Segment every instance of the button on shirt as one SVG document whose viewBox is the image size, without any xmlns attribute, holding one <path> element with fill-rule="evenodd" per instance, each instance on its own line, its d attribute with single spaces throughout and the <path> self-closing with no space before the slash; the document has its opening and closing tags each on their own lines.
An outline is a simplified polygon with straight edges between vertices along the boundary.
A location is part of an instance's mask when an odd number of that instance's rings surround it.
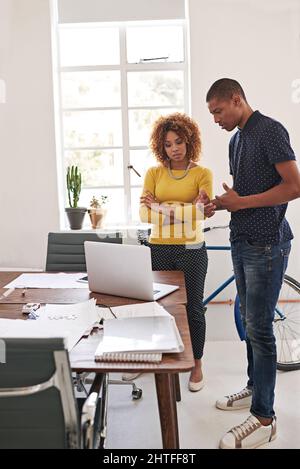
<svg viewBox="0 0 300 469">
<path fill-rule="evenodd" d="M 262 193 L 281 183 L 282 179 L 276 169 L 275 164 L 285 161 L 296 160 L 295 155 L 291 147 L 288 133 L 282 124 L 269 117 L 262 115 L 259 111 L 255 111 L 249 118 L 242 130 L 238 130 L 230 140 L 229 151 L 230 172 L 233 176 L 233 189 L 241 196 L 245 196 Z M 240 210 L 232 213 L 230 225 L 231 233 L 230 237 L 231 241 L 246 239 L 264 244 L 277 244 L 292 239 L 293 235 L 285 216 L 287 203 L 270 207 L 263 207 Z"/>
</svg>

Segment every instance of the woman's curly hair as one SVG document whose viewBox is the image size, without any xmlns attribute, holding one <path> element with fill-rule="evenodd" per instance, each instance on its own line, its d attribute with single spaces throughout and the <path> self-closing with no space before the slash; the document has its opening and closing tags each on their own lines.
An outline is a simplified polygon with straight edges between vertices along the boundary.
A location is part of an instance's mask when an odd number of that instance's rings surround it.
<svg viewBox="0 0 300 469">
<path fill-rule="evenodd" d="M 161 116 L 154 122 L 150 139 L 150 147 L 157 161 L 163 164 L 167 161 L 167 155 L 165 149 L 165 139 L 168 131 L 173 131 L 181 137 L 185 141 L 187 149 L 187 155 L 188 159 L 195 162 L 199 160 L 201 152 L 201 144 L 200 131 L 197 123 L 187 115 L 179 112 L 165 116 Z"/>
</svg>

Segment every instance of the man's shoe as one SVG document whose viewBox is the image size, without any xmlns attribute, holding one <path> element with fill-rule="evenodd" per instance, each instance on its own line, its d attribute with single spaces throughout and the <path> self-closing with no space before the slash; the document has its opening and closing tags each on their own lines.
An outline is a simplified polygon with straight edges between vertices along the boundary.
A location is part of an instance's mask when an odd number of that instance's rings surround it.
<svg viewBox="0 0 300 469">
<path fill-rule="evenodd" d="M 122 378 L 123 381 L 132 381 L 139 377 L 142 373 L 123 373 Z"/>
<path fill-rule="evenodd" d="M 224 436 L 221 440 L 219 447 L 222 449 L 253 449 L 272 441 L 276 438 L 276 417 L 274 417 L 270 425 L 264 427 L 254 415 L 250 415 L 245 422 L 240 425 L 234 427 L 228 432 Z"/>
<path fill-rule="evenodd" d="M 204 386 L 205 385 L 204 378 L 202 378 L 202 380 L 198 382 L 189 381 L 188 385 L 188 389 L 192 392 L 196 392 L 201 390 Z"/>
<path fill-rule="evenodd" d="M 219 400 L 217 400 L 216 405 L 217 408 L 223 410 L 231 410 L 229 411 L 243 409 L 247 408 L 250 409 L 252 400 L 252 390 L 246 387 L 244 389 L 237 393 L 226 396 Z"/>
</svg>

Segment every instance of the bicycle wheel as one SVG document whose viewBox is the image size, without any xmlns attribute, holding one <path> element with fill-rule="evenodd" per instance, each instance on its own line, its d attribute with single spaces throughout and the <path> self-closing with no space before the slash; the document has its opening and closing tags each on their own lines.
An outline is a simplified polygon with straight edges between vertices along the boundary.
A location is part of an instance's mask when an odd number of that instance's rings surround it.
<svg viewBox="0 0 300 469">
<path fill-rule="evenodd" d="M 300 370 L 300 283 L 289 276 L 285 275 L 278 302 L 276 306 L 274 318 L 274 334 L 276 338 L 277 352 L 277 369 L 284 371 Z M 239 298 L 237 294 L 235 301 L 234 314 L 236 327 L 241 340 L 245 340 L 245 332 L 241 320 Z"/>
<path fill-rule="evenodd" d="M 284 275 L 284 280 L 280 294 L 279 300 L 276 306 L 274 321 L 274 333 L 276 338 L 277 350 L 277 370 L 288 371 L 300 369 L 300 283 L 294 279 L 287 275 Z"/>
</svg>

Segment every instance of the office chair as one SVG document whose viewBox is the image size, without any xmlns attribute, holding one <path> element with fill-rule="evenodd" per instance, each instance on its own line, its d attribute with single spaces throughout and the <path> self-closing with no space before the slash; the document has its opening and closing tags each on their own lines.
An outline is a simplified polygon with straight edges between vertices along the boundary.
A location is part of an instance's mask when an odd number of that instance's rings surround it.
<svg viewBox="0 0 300 469">
<path fill-rule="evenodd" d="M 145 229 L 138 229 L 137 232 L 137 239 L 139 244 L 144 245 L 148 245 L 148 243 L 149 237 L 151 233 L 151 229 L 149 228 Z"/>
<path fill-rule="evenodd" d="M 86 272 L 86 264 L 84 250 L 84 241 L 106 242 L 122 244 L 122 240 L 121 233 L 114 233 L 110 235 L 106 235 L 105 237 L 100 237 L 95 233 L 76 233 L 72 232 L 68 233 L 60 233 L 50 232 L 48 235 L 47 254 L 46 263 L 46 271 L 49 272 L 53 271 L 56 272 Z"/>
<path fill-rule="evenodd" d="M 82 448 L 87 449 L 103 447 L 105 440 L 107 409 L 107 374 L 97 374 L 86 401 L 78 403 L 74 396 L 68 353 L 64 346 L 64 340 L 59 338 L 35 339 L 23 339 L 5 339 L 5 363 L 0 364 L 0 449 L 38 449 L 42 448 L 69 449 Z"/>
<path fill-rule="evenodd" d="M 60 233 L 50 232 L 48 235 L 46 266 L 46 272 L 86 272 L 86 265 L 84 249 L 84 241 L 89 241 L 104 242 L 122 244 L 122 233 L 112 233 L 103 237 L 99 237 L 96 233 L 75 233 L 77 232 Z M 74 379 L 74 384 L 78 392 L 84 392 L 87 396 L 86 385 L 91 383 L 87 373 L 77 373 Z M 136 386 L 134 382 L 127 382 L 120 380 L 109 380 L 109 384 L 124 385 L 128 385 L 132 387 L 132 398 L 135 400 L 142 398 L 142 390 Z"/>
</svg>

